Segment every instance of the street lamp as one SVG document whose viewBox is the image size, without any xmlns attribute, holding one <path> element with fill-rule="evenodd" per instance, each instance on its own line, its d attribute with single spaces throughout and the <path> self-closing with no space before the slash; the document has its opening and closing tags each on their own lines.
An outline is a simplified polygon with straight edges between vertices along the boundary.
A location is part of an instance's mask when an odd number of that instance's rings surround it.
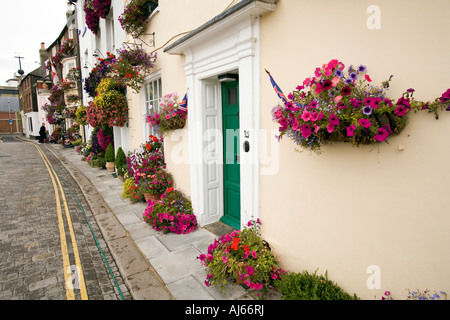
<svg viewBox="0 0 450 320">
<path fill-rule="evenodd" d="M 10 105 L 10 101 L 8 101 L 9 116 L 10 132 L 12 135 L 12 123 L 11 114 Z"/>
</svg>

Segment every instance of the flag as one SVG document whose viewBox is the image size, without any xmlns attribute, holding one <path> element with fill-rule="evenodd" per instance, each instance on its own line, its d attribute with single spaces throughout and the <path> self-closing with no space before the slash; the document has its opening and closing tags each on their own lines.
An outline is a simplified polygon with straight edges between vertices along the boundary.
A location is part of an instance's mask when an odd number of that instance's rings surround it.
<svg viewBox="0 0 450 320">
<path fill-rule="evenodd" d="M 187 111 L 188 100 L 187 93 L 186 93 L 183 99 L 179 104 L 179 105 L 178 109 L 183 111 Z"/>
<path fill-rule="evenodd" d="M 284 103 L 287 103 L 288 101 L 286 97 L 283 93 L 279 86 L 276 83 L 271 75 L 267 69 L 265 69 L 270 78 L 271 83 L 275 91 L 280 99 L 283 100 Z"/>
<path fill-rule="evenodd" d="M 52 79 L 54 84 L 57 84 L 55 83 L 59 82 L 59 80 L 55 66 L 52 60 L 50 60 L 51 66 Z"/>
</svg>

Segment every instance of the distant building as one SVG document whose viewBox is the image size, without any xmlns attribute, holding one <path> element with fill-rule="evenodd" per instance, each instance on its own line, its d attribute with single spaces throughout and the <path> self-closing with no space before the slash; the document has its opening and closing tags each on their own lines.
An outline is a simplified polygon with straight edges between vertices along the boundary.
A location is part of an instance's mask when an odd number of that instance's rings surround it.
<svg viewBox="0 0 450 320">
<path fill-rule="evenodd" d="M 17 133 L 22 132 L 21 129 L 19 111 L 19 98 L 17 86 L 0 86 L 0 133 Z"/>
</svg>

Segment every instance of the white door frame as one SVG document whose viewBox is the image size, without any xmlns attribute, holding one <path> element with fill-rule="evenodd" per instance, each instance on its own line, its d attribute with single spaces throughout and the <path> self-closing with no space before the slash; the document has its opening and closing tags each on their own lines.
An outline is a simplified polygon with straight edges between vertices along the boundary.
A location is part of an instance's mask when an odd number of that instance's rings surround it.
<svg viewBox="0 0 450 320">
<path fill-rule="evenodd" d="M 218 80 L 219 75 L 229 72 L 237 71 L 239 76 L 240 132 L 241 206 L 241 225 L 245 225 L 248 221 L 259 217 L 259 150 L 260 82 L 259 31 L 260 15 L 274 10 L 276 6 L 256 1 L 190 37 L 168 50 L 167 53 L 184 54 L 186 59 L 184 67 L 187 79 L 189 106 L 188 126 L 189 132 L 191 191 L 191 201 L 200 225 L 204 225 L 218 221 L 223 214 L 223 147 L 221 113 L 222 108 L 220 84 Z M 210 104 L 207 99 L 212 99 L 216 106 L 217 118 L 209 123 L 205 119 Z M 246 153 L 241 146 L 247 140 L 251 149 Z M 213 182 L 217 182 L 217 189 L 207 187 Z M 215 128 L 210 127 L 215 123 Z"/>
</svg>

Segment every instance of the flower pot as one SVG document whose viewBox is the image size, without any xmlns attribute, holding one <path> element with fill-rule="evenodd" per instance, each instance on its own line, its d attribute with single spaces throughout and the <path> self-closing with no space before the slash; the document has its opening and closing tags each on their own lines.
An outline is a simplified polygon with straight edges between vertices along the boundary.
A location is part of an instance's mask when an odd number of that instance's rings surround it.
<svg viewBox="0 0 450 320">
<path fill-rule="evenodd" d="M 161 196 L 160 194 L 156 194 L 144 193 L 144 196 L 147 203 L 150 200 L 154 202 L 155 201 L 159 200 Z"/>
<path fill-rule="evenodd" d="M 115 162 L 106 162 L 106 169 L 111 172 L 114 172 L 115 170 Z"/>
</svg>

